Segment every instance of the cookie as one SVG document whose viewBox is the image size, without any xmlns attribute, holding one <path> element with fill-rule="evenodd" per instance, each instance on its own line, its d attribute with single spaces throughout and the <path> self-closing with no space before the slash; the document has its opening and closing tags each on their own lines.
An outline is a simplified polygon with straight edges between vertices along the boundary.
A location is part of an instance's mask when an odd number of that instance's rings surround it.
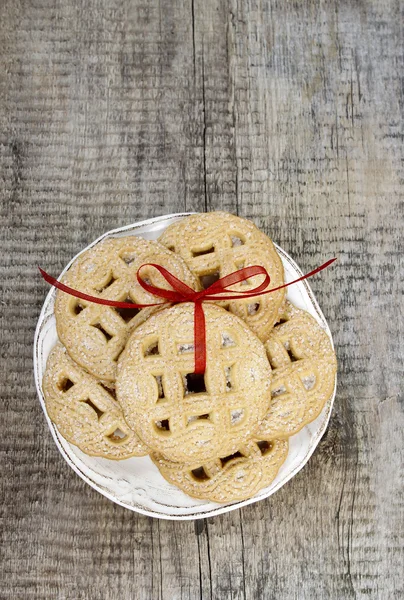
<svg viewBox="0 0 404 600">
<path fill-rule="evenodd" d="M 274 327 L 265 345 L 267 355 L 273 370 L 271 389 L 272 400 L 268 413 L 259 429 L 259 434 L 265 438 L 286 437 L 293 435 L 318 416 L 334 391 L 337 364 L 335 354 L 328 336 L 313 317 L 305 311 L 297 308 L 287 301 L 279 324 Z"/>
<path fill-rule="evenodd" d="M 271 240 L 250 221 L 224 212 L 211 212 L 211 213 L 191 215 L 169 226 L 158 240 L 172 251 L 178 253 L 186 262 L 189 268 L 200 281 L 202 288 L 206 288 L 218 279 L 242 268 L 254 265 L 264 266 L 271 277 L 270 289 L 284 284 L 284 274 L 282 262 Z M 231 312 L 243 319 L 262 341 L 266 340 L 272 327 L 279 317 L 278 313 L 285 296 L 285 289 L 270 294 L 249 298 L 230 301 L 227 306 Z M 262 277 L 257 276 L 231 287 L 231 291 L 247 291 L 262 283 Z"/>
<path fill-rule="evenodd" d="M 139 285 L 136 276 L 139 267 L 145 263 L 157 263 L 167 268 L 171 273 L 194 289 L 199 289 L 197 280 L 190 272 L 182 259 L 158 243 L 133 236 L 120 238 L 108 238 L 81 254 L 63 278 L 63 283 L 84 293 L 111 300 L 144 304 L 164 301 L 146 291 Z M 160 308 L 130 309 L 119 309 L 82 300 L 58 290 L 55 305 L 55 312 L 58 336 L 74 361 L 96 377 L 105 382 L 114 382 L 116 375 L 117 360 L 124 347 L 130 331 Z M 142 277 L 158 287 L 172 289 L 165 279 L 153 268 L 143 268 Z"/>
<path fill-rule="evenodd" d="M 206 323 L 207 364 L 204 375 L 194 375 L 194 304 L 183 303 L 159 312 L 137 328 L 131 335 L 119 361 L 116 385 L 117 397 L 123 409 L 126 420 L 148 446 L 173 461 L 203 461 L 222 456 L 226 456 L 236 451 L 242 442 L 256 430 L 267 411 L 270 399 L 271 370 L 262 344 L 243 321 L 219 307 L 208 303 L 203 304 Z"/>
<path fill-rule="evenodd" d="M 128 426 L 124 418 L 121 408 L 114 397 L 113 392 L 101 384 L 94 378 L 73 362 L 62 345 L 57 343 L 49 355 L 43 380 L 43 391 L 48 415 L 57 427 L 61 435 L 88 455 L 97 456 L 118 460 L 125 459 L 132 456 L 143 456 L 148 454 L 148 449 Z"/>
<path fill-rule="evenodd" d="M 237 452 L 229 456 L 220 457 L 215 460 L 209 460 L 204 463 L 197 462 L 186 464 L 169 461 L 160 454 L 152 453 L 151 457 L 162 475 L 167 481 L 175 485 L 190 496 L 220 503 L 239 501 L 251 498 L 261 489 L 270 485 L 275 478 L 288 453 L 288 440 L 258 441 L 249 440 L 244 443 Z"/>
</svg>

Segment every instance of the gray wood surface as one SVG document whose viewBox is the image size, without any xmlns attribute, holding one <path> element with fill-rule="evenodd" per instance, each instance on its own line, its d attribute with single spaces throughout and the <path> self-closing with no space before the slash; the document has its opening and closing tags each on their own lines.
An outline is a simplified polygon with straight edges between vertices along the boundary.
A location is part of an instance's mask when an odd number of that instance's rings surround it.
<svg viewBox="0 0 404 600">
<path fill-rule="evenodd" d="M 1 496 L 2 572 L 0 598 L 83 600 L 399 599 L 403 597 L 403 404 L 402 400 L 403 304 L 403 4 L 398 1 L 264 0 L 2 0 L 0 8 L 0 124 L 2 257 L 1 266 Z M 308 270 L 335 254 L 339 263 L 311 282 L 333 332 L 339 359 L 339 391 L 329 429 L 308 465 L 273 497 L 255 505 L 203 522 L 161 522 L 121 509 L 88 487 L 62 460 L 48 432 L 34 388 L 32 372 L 32 347 L 35 324 L 47 289 L 35 270 L 39 263 L 55 274 L 84 246 L 106 230 L 144 218 L 182 210 L 226 209 L 252 219 Z"/>
</svg>

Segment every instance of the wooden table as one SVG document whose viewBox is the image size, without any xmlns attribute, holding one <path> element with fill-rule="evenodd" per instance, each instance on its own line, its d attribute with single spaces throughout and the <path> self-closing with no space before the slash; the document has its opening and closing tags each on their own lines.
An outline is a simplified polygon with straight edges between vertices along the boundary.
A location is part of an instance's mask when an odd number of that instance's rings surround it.
<svg viewBox="0 0 404 600">
<path fill-rule="evenodd" d="M 0 22 L 1 79 L 0 87 L 2 235 L 1 418 L 2 577 L 1 598 L 78 600 L 379 599 L 403 598 L 403 406 L 402 402 L 403 274 L 403 33 L 399 2 L 376 0 L 366 2 L 246 0 L 2 0 Z M 223 209 L 252 219 L 308 271 L 335 254 L 339 263 L 311 282 L 332 330 L 339 359 L 339 387 L 330 427 L 309 464 L 272 498 L 223 516 L 195 522 L 162 522 L 124 510 L 92 490 L 66 465 L 51 439 L 35 392 L 32 371 L 32 337 L 47 288 L 35 269 L 39 263 L 56 275 L 76 252 L 108 229 L 164 213 Z"/>
</svg>

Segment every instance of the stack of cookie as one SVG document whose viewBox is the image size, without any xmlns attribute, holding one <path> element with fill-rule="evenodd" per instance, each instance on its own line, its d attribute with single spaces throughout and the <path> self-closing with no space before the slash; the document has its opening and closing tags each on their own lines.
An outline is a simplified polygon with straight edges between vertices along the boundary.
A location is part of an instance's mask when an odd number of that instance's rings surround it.
<svg viewBox="0 0 404 600">
<path fill-rule="evenodd" d="M 58 291 L 55 306 L 59 342 L 49 356 L 43 384 L 48 414 L 63 436 L 87 454 L 117 460 L 149 454 L 164 478 L 191 496 L 223 503 L 249 498 L 272 482 L 288 454 L 288 438 L 318 416 L 334 389 L 336 368 L 335 355 L 327 334 L 309 314 L 295 307 L 285 299 L 285 289 L 273 293 L 244 299 L 204 302 L 206 342 L 206 371 L 201 376 L 194 373 L 194 304 L 188 303 L 139 309 L 121 309 L 92 303 Z M 109 238 L 81 254 L 62 280 L 72 288 L 96 297 L 137 304 L 153 304 L 161 300 L 143 289 L 136 277 L 139 266 L 150 263 L 159 264 L 196 291 L 206 288 L 219 278 L 245 267 L 261 264 L 271 276 L 271 288 L 285 283 L 282 263 L 270 239 L 248 221 L 225 213 L 209 213 L 189 216 L 169 226 L 157 243 L 134 237 Z M 156 287 L 171 289 L 158 270 L 145 268 L 141 277 Z M 258 276 L 231 287 L 232 291 L 247 291 L 261 283 Z"/>
</svg>

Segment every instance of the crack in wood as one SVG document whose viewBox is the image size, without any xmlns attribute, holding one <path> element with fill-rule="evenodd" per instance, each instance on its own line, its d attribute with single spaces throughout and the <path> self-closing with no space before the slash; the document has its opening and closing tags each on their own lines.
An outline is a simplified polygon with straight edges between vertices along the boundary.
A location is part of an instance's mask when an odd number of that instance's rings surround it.
<svg viewBox="0 0 404 600">
<path fill-rule="evenodd" d="M 205 87 L 205 67 L 204 48 L 204 44 L 202 39 L 202 94 L 203 116 L 203 165 L 204 187 L 204 208 L 206 213 L 208 210 L 207 185 L 207 178 L 206 155 L 207 152 L 206 143 L 207 128 L 206 123 L 206 110 Z"/>
<path fill-rule="evenodd" d="M 191 15 L 192 37 L 193 59 L 193 68 L 194 84 L 196 80 L 196 58 L 195 37 L 195 8 L 194 4 L 195 0 L 191 0 Z"/>
</svg>

